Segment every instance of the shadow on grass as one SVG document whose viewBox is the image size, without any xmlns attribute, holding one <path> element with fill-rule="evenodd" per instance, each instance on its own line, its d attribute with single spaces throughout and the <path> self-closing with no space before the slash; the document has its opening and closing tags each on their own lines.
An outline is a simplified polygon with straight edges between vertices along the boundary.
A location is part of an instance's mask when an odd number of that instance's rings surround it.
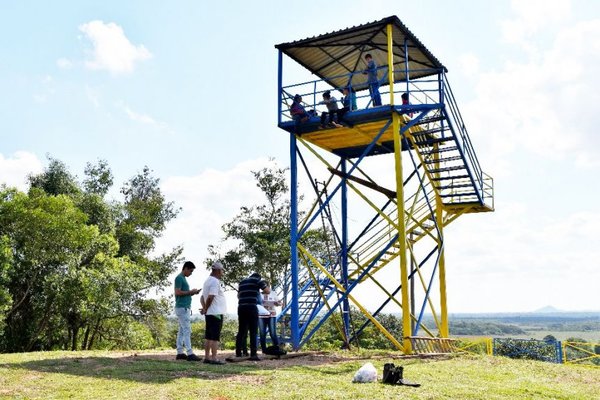
<svg viewBox="0 0 600 400">
<path fill-rule="evenodd" d="M 291 364 L 282 359 L 265 359 L 260 362 L 249 362 L 227 363 L 223 365 L 211 365 L 198 362 L 176 361 L 171 357 L 143 354 L 141 355 L 128 355 L 113 357 L 92 356 L 88 357 L 67 357 L 39 360 L 26 361 L 15 363 L 6 363 L 2 366 L 11 369 L 23 369 L 50 374 L 54 373 L 102 379 L 118 379 L 138 382 L 157 383 L 166 383 L 183 378 L 191 378 L 211 380 L 220 379 L 229 379 L 246 375 L 253 376 L 256 371 L 280 369 L 293 369 L 297 368 L 318 371 L 324 374 L 328 373 L 326 368 L 321 368 L 332 362 L 341 360 L 307 358 L 305 364 L 299 357 Z"/>
</svg>

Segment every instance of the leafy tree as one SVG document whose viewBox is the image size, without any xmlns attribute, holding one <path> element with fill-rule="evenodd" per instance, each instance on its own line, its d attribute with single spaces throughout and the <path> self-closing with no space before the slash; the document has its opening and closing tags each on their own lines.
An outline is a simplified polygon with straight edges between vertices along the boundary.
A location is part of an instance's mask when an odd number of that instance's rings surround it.
<svg viewBox="0 0 600 400">
<path fill-rule="evenodd" d="M 550 334 L 548 335 L 546 335 L 543 339 L 544 342 L 549 343 L 553 343 L 557 342 L 557 341 L 556 337 Z"/>
<path fill-rule="evenodd" d="M 257 205 L 241 207 L 240 213 L 222 227 L 224 234 L 222 241 L 233 248 L 223 252 L 218 244 L 208 246 L 209 258 L 205 261 L 208 267 L 215 260 L 221 260 L 226 267 L 222 282 L 231 288 L 236 289 L 238 283 L 252 272 L 258 272 L 275 287 L 281 287 L 285 286 L 290 267 L 290 211 L 289 188 L 286 182 L 286 168 L 279 168 L 275 163 L 252 173 L 256 181 L 256 185 L 264 195 L 264 203 Z M 309 230 L 303 239 L 303 245 L 319 258 L 325 258 L 328 251 L 325 244 L 331 233 L 326 228 Z"/>
<path fill-rule="evenodd" d="M 80 193 L 80 189 L 76 181 L 76 177 L 71 174 L 64 163 L 49 156 L 48 157 L 49 164 L 44 173 L 36 175 L 30 175 L 28 178 L 31 189 L 37 188 L 50 195 L 59 195 L 63 194 L 72 197 Z"/>
<path fill-rule="evenodd" d="M 139 348 L 160 344 L 164 336 L 167 301 L 145 298 L 149 290 L 162 288 L 178 262 L 182 249 L 178 247 L 165 254 L 150 256 L 155 241 L 178 211 L 172 203 L 166 201 L 159 188 L 159 181 L 151 176 L 151 171 L 146 167 L 123 186 L 124 202 L 109 202 L 104 199 L 112 184 L 112 174 L 105 160 L 86 167 L 86 177 L 82 186 L 61 161 L 50 158 L 49 166 L 43 173 L 29 177 L 30 189 L 28 193 L 4 188 L 0 191 L 0 279 L 6 282 L 7 291 L 0 290 L 0 314 L 7 322 L 0 336 L 0 349 L 6 351 L 22 351 L 59 348 L 84 349 L 121 346 Z"/>
<path fill-rule="evenodd" d="M 222 228 L 225 234 L 223 241 L 235 242 L 237 246 L 221 255 L 218 247 L 209 245 L 209 252 L 211 259 L 206 263 L 210 264 L 215 259 L 221 259 L 227 267 L 223 279 L 224 284 L 233 288 L 252 271 L 258 272 L 275 286 L 279 285 L 283 279 L 290 259 L 289 240 L 290 225 L 289 221 L 290 205 L 289 200 L 284 199 L 289 190 L 285 180 L 285 169 L 270 167 L 252 172 L 257 185 L 264 195 L 266 202 L 259 205 L 242 207 L 240 212 L 232 221 L 225 224 Z"/>
<path fill-rule="evenodd" d="M 12 264 L 12 257 L 9 238 L 5 236 L 0 236 L 0 332 L 4 331 L 6 313 L 11 308 L 12 300 L 8 289 L 7 288 L 9 281 L 9 275 Z"/>
</svg>

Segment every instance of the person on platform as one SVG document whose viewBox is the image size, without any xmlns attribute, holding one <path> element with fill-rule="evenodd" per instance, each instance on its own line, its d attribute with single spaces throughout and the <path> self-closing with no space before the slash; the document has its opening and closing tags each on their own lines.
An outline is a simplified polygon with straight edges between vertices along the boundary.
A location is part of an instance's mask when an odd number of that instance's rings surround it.
<svg viewBox="0 0 600 400">
<path fill-rule="evenodd" d="M 371 54 L 365 54 L 365 61 L 367 64 L 367 69 L 362 73 L 367 75 L 367 82 L 368 84 L 373 106 L 382 106 L 381 97 L 379 91 L 379 82 L 377 74 L 378 74 L 378 67 L 376 63 L 373 59 Z"/>
<path fill-rule="evenodd" d="M 332 96 L 329 89 L 322 94 L 323 100 L 318 104 L 325 104 L 328 111 L 322 113 L 320 121 L 320 128 L 323 129 L 327 127 L 343 127 L 339 123 L 339 109 L 336 98 Z M 326 121 L 328 118 L 329 122 L 326 126 Z"/>
</svg>

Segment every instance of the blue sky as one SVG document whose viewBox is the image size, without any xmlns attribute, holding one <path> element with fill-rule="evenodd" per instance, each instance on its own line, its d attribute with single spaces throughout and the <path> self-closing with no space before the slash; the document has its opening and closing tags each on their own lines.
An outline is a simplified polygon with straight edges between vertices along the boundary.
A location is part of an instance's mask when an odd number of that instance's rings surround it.
<svg viewBox="0 0 600 400">
<path fill-rule="evenodd" d="M 600 44 L 600 2 L 590 1 L 399 2 L 395 1 L 293 2 L 107 1 L 6 1 L 0 2 L 0 152 L 0 182 L 24 188 L 26 174 L 42 170 L 48 154 L 65 162 L 80 176 L 86 162 L 106 158 L 120 183 L 148 164 L 160 178 L 166 195 L 184 209 L 159 244 L 159 250 L 183 243 L 186 257 L 200 263 L 206 256 L 206 245 L 219 241 L 221 225 L 234 216 L 241 205 L 260 199 L 248 171 L 264 165 L 271 156 L 282 166 L 288 166 L 288 135 L 276 127 L 277 43 L 295 40 L 395 15 L 450 69 L 448 75 L 484 171 L 495 177 L 496 213 L 461 217 L 447 229 L 448 299 L 451 312 L 529 311 L 550 304 L 565 310 L 600 309 L 600 222 L 598 178 L 600 170 L 600 137 L 594 129 L 598 124 Z M 192 285 L 200 286 L 205 275 L 199 271 L 192 278 Z"/>
</svg>

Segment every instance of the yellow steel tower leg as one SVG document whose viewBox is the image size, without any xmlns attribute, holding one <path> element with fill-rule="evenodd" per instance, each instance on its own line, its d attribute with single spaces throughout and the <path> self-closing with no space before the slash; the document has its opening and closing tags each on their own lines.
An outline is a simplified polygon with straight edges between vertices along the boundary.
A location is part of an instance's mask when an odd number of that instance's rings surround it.
<svg viewBox="0 0 600 400">
<path fill-rule="evenodd" d="M 443 226 L 443 204 L 440 197 L 436 195 L 436 206 L 435 213 L 436 223 L 438 230 L 438 246 L 440 246 L 439 270 L 440 298 L 441 313 L 440 334 L 441 338 L 449 338 L 449 330 L 447 310 L 447 303 L 446 282 L 445 275 L 446 277 L 445 264 L 445 254 Z M 434 159 L 435 161 L 434 168 L 439 170 L 439 157 L 438 148 L 439 144 L 434 144 Z M 439 172 L 435 174 L 436 178 L 440 176 Z"/>
<path fill-rule="evenodd" d="M 440 297 L 441 316 L 440 335 L 443 338 L 449 338 L 449 330 L 447 308 L 446 278 L 445 263 L 445 251 L 443 225 L 443 204 L 440 197 L 436 195 L 436 206 L 435 213 L 436 223 L 438 230 L 438 245 L 440 246 L 439 271 Z M 436 162 L 434 167 L 439 170 L 439 153 L 437 152 L 439 144 L 434 144 L 435 149 L 434 156 Z M 440 173 L 435 173 L 436 177 L 439 177 Z"/>
<path fill-rule="evenodd" d="M 438 241 L 441 246 L 440 252 L 439 265 L 440 300 L 441 312 L 441 319 L 440 336 L 443 338 L 448 338 L 449 336 L 448 316 L 447 309 L 446 277 L 445 264 L 445 251 L 443 234 L 442 203 L 439 195 L 436 200 L 436 223 L 438 227 L 439 233 Z"/>
<path fill-rule="evenodd" d="M 401 289 L 402 305 L 403 331 L 403 345 L 405 354 L 412 354 L 412 344 L 409 336 L 411 336 L 411 322 L 408 279 L 408 272 L 405 217 L 404 202 L 403 172 L 402 163 L 402 144 L 400 134 L 400 116 L 396 113 L 392 111 L 392 124 L 395 153 L 394 151 L 396 179 L 396 185 L 398 214 L 398 235 L 400 254 Z M 394 106 L 394 75 L 393 52 L 393 28 L 392 24 L 387 24 L 388 71 L 390 92 L 390 104 Z"/>
</svg>

